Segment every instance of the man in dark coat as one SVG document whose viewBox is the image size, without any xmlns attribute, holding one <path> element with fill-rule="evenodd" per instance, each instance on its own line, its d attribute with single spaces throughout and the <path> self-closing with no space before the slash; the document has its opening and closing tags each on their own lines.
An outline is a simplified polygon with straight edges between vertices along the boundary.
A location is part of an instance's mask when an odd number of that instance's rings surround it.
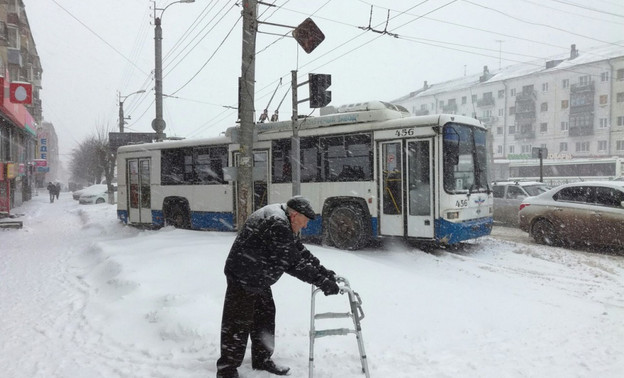
<svg viewBox="0 0 624 378">
<path fill-rule="evenodd" d="M 289 368 L 276 365 L 271 358 L 274 348 L 275 322 L 275 307 L 271 287 L 283 274 L 287 273 L 303 281 L 314 285 L 322 289 L 325 295 L 339 294 L 339 287 L 336 282 L 334 272 L 323 267 L 299 240 L 299 232 L 307 226 L 308 221 L 315 218 L 315 213 L 307 199 L 298 196 L 292 198 L 285 204 L 273 204 L 265 206 L 252 214 L 241 228 L 227 258 L 224 271 L 227 279 L 227 287 L 224 304 L 221 329 L 221 356 L 217 362 L 217 378 L 238 378 L 237 368 L 242 364 L 248 339 L 251 338 L 252 367 L 256 370 L 264 370 L 277 375 L 288 375 Z"/>
</svg>

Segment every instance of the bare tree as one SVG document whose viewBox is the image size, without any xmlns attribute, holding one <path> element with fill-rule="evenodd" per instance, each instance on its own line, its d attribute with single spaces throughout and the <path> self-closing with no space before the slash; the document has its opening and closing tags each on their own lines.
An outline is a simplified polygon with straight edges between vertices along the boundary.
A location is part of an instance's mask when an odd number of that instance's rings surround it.
<svg viewBox="0 0 624 378">
<path fill-rule="evenodd" d="M 100 183 L 104 177 L 108 186 L 109 199 L 109 203 L 114 203 L 114 189 L 113 184 L 115 168 L 116 154 L 109 149 L 108 133 L 101 127 L 94 136 L 88 137 L 77 146 L 72 152 L 72 158 L 70 164 L 70 169 L 73 180 L 80 182 L 85 182 L 90 185 Z"/>
</svg>

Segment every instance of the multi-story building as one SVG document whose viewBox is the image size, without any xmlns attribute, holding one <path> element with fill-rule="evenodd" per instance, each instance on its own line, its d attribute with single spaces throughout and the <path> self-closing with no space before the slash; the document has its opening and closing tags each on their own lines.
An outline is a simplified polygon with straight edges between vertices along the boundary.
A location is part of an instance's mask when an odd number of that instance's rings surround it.
<svg viewBox="0 0 624 378">
<path fill-rule="evenodd" d="M 422 88 L 392 102 L 402 105 L 416 114 L 450 113 L 471 116 L 480 120 L 490 129 L 491 156 L 494 161 L 530 158 L 534 146 L 546 148 L 550 159 L 565 159 L 618 156 L 624 156 L 624 48 L 617 45 L 610 45 L 581 52 L 573 44 L 569 54 L 540 62 L 530 62 L 505 68 L 491 73 L 486 66 L 480 74 L 453 79 L 446 82 L 429 85 L 426 81 Z"/>
<path fill-rule="evenodd" d="M 22 0 L 0 0 L 0 88 L 2 92 L 0 98 L 0 212 L 9 212 L 11 208 L 18 206 L 23 202 L 30 199 L 35 187 L 35 162 L 38 143 L 36 130 L 42 119 L 42 110 L 40 96 L 42 69 L 30 28 Z M 13 84 L 23 84 L 21 93 L 17 94 L 11 90 Z"/>
</svg>

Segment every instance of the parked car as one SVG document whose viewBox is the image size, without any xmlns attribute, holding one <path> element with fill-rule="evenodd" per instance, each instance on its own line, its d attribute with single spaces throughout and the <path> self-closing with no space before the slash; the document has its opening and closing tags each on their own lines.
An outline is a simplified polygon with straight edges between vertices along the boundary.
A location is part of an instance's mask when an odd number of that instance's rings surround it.
<svg viewBox="0 0 624 378">
<path fill-rule="evenodd" d="M 504 182 L 494 182 L 492 185 L 493 197 L 493 217 L 494 221 L 511 225 L 517 226 L 518 222 L 518 210 L 520 205 L 524 199 L 530 196 L 535 196 L 545 192 L 551 188 L 542 182 L 530 181 L 506 181 Z"/>
<path fill-rule="evenodd" d="M 78 199 L 80 204 L 95 204 L 104 203 L 108 202 L 108 186 L 104 184 L 96 184 L 81 190 L 73 193 L 74 199 L 77 192 L 79 192 Z M 117 188 L 116 186 L 113 186 L 114 194 L 114 199 L 116 203 Z"/>
<path fill-rule="evenodd" d="M 570 244 L 603 245 L 619 247 L 624 247 L 624 181 L 594 181 L 567 184 L 557 187 L 537 196 L 526 198 L 519 207 L 519 227 L 525 231 L 539 243 L 550 245 Z"/>
</svg>

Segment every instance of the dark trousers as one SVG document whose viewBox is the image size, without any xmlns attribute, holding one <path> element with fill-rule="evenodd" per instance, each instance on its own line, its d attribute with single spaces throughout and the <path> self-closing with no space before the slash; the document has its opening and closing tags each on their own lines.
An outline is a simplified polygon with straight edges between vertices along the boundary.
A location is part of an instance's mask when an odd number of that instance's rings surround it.
<svg viewBox="0 0 624 378">
<path fill-rule="evenodd" d="M 275 305 L 270 287 L 257 292 L 250 291 L 235 282 L 228 281 L 223 310 L 221 330 L 221 356 L 217 362 L 217 371 L 222 372 L 234 371 L 242 364 L 245 353 L 248 338 L 251 337 L 251 345 L 252 365 L 258 365 L 271 357 L 274 351 L 275 327 Z"/>
</svg>

